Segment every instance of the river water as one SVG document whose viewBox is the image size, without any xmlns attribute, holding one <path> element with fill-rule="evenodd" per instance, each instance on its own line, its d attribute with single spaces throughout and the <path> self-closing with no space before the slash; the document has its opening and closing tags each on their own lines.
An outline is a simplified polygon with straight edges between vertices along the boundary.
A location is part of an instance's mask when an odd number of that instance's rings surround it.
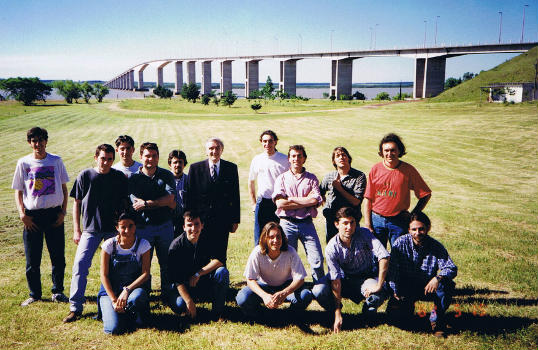
<svg viewBox="0 0 538 350">
<path fill-rule="evenodd" d="M 151 94 L 149 91 L 130 91 L 114 89 L 110 89 L 110 93 L 104 99 L 118 99 L 143 98 Z M 353 88 L 351 92 L 359 91 L 365 95 L 367 99 L 373 99 L 379 92 L 387 92 L 391 97 L 399 93 L 400 89 L 399 87 L 376 87 L 374 88 Z M 309 98 L 319 99 L 323 98 L 323 93 L 329 93 L 329 88 L 321 88 L 317 87 L 311 88 L 304 88 L 298 87 L 296 95 Z M 58 94 L 56 89 L 55 88 L 47 100 L 63 100 L 62 96 Z M 245 98 L 245 93 L 244 89 L 238 89 L 234 88 L 233 91 L 239 98 Z M 402 87 L 401 91 L 412 95 L 412 87 Z"/>
</svg>

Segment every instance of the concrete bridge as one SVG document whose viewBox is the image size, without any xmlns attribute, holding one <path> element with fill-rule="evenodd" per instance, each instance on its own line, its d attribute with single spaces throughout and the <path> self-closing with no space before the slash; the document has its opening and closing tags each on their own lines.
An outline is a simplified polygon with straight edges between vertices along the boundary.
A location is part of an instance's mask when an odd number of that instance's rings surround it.
<svg viewBox="0 0 538 350">
<path fill-rule="evenodd" d="M 107 87 L 115 89 L 136 90 L 134 78 L 136 70 L 138 77 L 138 89 L 143 89 L 144 83 L 144 71 L 150 64 L 157 65 L 157 86 L 163 86 L 163 68 L 170 63 L 174 63 L 175 69 L 175 92 L 179 93 L 184 83 L 195 83 L 195 62 L 201 62 L 201 94 L 211 93 L 211 62 L 218 62 L 220 66 L 220 92 L 225 92 L 232 89 L 232 61 L 241 61 L 245 62 L 245 96 L 249 97 L 253 91 L 259 89 L 259 61 L 264 60 L 280 60 L 280 67 L 279 88 L 291 95 L 296 95 L 296 67 L 298 61 L 306 59 L 324 59 L 329 60 L 331 65 L 330 94 L 338 99 L 343 95 L 352 95 L 352 66 L 353 60 L 365 57 L 382 57 L 401 56 L 415 59 L 415 71 L 413 93 L 414 98 L 434 97 L 444 90 L 446 60 L 452 57 L 471 54 L 519 53 L 524 52 L 538 45 L 538 41 L 526 43 L 492 44 L 401 49 L 390 49 L 357 51 L 289 54 L 228 57 L 211 57 L 164 59 L 145 62 L 128 69 L 106 83 Z M 185 65 L 186 78 L 184 82 L 184 66 Z"/>
</svg>

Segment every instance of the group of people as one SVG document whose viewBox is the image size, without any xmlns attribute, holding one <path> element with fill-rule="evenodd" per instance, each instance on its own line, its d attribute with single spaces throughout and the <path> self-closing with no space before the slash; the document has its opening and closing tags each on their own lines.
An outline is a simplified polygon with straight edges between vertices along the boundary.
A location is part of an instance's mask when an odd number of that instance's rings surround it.
<svg viewBox="0 0 538 350">
<path fill-rule="evenodd" d="M 155 250 L 160 268 L 161 297 L 175 313 L 195 319 L 197 313 L 195 299 L 204 297 L 212 302 L 212 317 L 217 320 L 225 316 L 225 300 L 229 282 L 229 272 L 226 267 L 229 234 L 236 231 L 240 222 L 239 179 L 237 165 L 220 158 L 225 146 L 219 138 L 210 138 L 205 144 L 207 159 L 190 165 L 188 175 L 183 171 L 188 162 L 185 152 L 172 150 L 167 158 L 170 171 L 159 167 L 159 149 L 156 143 L 146 142 L 139 146 L 140 162 L 134 161 L 135 141 L 128 135 L 119 136 L 114 145 L 100 144 L 95 151 L 95 167 L 83 170 L 77 177 L 69 194 L 73 199 L 73 240 L 77 247 L 73 265 L 69 299 L 62 293 L 65 264 L 64 220 L 68 201 L 68 174 L 60 157 L 46 152 L 48 133 L 44 128 L 34 127 L 26 133 L 32 153 L 18 161 L 12 185 L 20 218 L 24 226 L 23 236 L 26 258 L 26 273 L 30 295 L 20 306 L 26 306 L 41 299 L 40 266 L 44 237 L 50 254 L 52 269 L 52 301 L 70 303 L 70 311 L 63 321 L 72 323 L 82 316 L 87 278 L 94 254 L 101 243 L 101 287 L 98 294 L 98 308 L 106 333 L 120 333 L 131 327 L 147 324 L 150 315 L 149 296 L 151 283 L 150 264 Z M 373 166 L 367 179 L 364 173 L 351 167 L 352 157 L 345 147 L 336 147 L 332 153 L 333 172 L 326 175 L 320 184 L 316 176 L 305 170 L 306 150 L 302 145 L 290 145 L 287 156 L 277 151 L 278 137 L 272 130 L 266 130 L 259 137 L 264 151 L 253 159 L 250 167 L 248 189 L 254 212 L 254 246 L 245 268 L 246 286 L 238 292 L 235 300 L 246 316 L 256 319 L 263 304 L 273 310 L 288 300 L 293 310 L 305 310 L 313 299 L 334 316 L 334 332 L 340 332 L 342 325 L 342 296 L 358 303 L 364 299 L 363 313 L 372 314 L 388 298 L 387 311 L 403 320 L 413 314 L 415 301 L 424 298 L 435 301 L 429 320 L 435 333 L 442 334 L 445 313 L 450 304 L 457 269 L 443 245 L 428 235 L 432 223 L 422 211 L 431 197 L 431 191 L 415 168 L 400 159 L 406 152 L 404 144 L 396 134 L 387 134 L 378 145 L 382 161 Z M 329 272 L 325 275 L 322 246 L 312 219 L 317 216 L 317 208 L 322 205 L 326 223 L 326 241 L 325 258 Z M 299 240 L 304 246 L 313 281 L 312 290 L 305 288 L 306 271 L 297 252 Z M 411 190 L 419 200 L 409 213 Z M 365 202 L 364 228 L 359 226 L 363 198 Z M 388 241 L 391 246 L 390 255 L 386 248 Z M 121 158 L 114 164 L 116 152 Z"/>
</svg>

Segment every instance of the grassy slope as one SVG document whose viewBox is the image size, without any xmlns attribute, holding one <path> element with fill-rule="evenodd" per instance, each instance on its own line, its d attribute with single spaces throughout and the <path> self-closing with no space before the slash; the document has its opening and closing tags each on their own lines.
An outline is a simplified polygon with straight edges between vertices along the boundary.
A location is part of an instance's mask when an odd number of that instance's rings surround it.
<svg viewBox="0 0 538 350">
<path fill-rule="evenodd" d="M 534 66 L 538 58 L 538 47 L 536 47 L 520 55 L 495 67 L 490 70 L 481 73 L 474 78 L 446 91 L 430 100 L 435 102 L 464 101 L 480 101 L 480 87 L 489 85 L 493 83 L 514 82 L 530 82 L 534 81 L 535 70 Z M 486 93 L 482 92 L 482 100 L 486 100 Z"/>
<path fill-rule="evenodd" d="M 55 107 L 29 113 L 21 108 L 11 113 L 22 115 L 0 119 L 1 153 L 4 166 L 0 171 L 0 333 L 0 348 L 123 348 L 143 344 L 147 348 L 291 348 L 295 349 L 316 348 L 399 348 L 461 349 L 500 348 L 536 348 L 538 336 L 538 281 L 537 277 L 538 175 L 538 116 L 535 105 L 500 106 L 453 103 L 410 103 L 341 112 L 327 112 L 308 115 L 252 115 L 225 117 L 188 118 L 111 112 L 107 109 L 110 104 Z M 306 167 L 320 178 L 331 170 L 330 153 L 334 146 L 344 144 L 352 153 L 354 166 L 366 172 L 379 159 L 376 154 L 377 142 L 383 134 L 392 130 L 403 136 L 410 153 L 404 159 L 417 167 L 435 194 L 426 209 L 433 221 L 432 235 L 444 243 L 460 269 L 457 279 L 458 291 L 451 314 L 462 311 L 461 317 L 454 319 L 455 334 L 442 341 L 422 332 L 402 330 L 386 324 L 382 314 L 378 326 L 367 327 L 358 312 L 361 308 L 345 300 L 345 331 L 339 335 L 330 335 L 328 316 L 314 303 L 310 306 L 304 326 L 289 324 L 287 313 L 277 313 L 279 319 L 255 326 L 244 322 L 232 299 L 228 302 L 229 320 L 223 323 L 206 321 L 208 305 L 202 306 L 201 322 L 180 335 L 175 331 L 176 317 L 156 299 L 152 303 L 155 326 L 120 337 L 102 336 L 102 324 L 91 319 L 96 311 L 95 299 L 90 299 L 86 306 L 84 320 L 64 326 L 60 320 L 67 312 L 67 306 L 41 302 L 26 309 L 17 306 L 27 296 L 20 222 L 16 214 L 10 183 L 16 160 L 29 152 L 23 133 L 34 124 L 48 128 L 50 137 L 48 150 L 63 157 L 72 180 L 81 169 L 92 165 L 92 153 L 96 144 L 113 141 L 118 134 L 129 133 L 138 143 L 149 140 L 158 142 L 163 153 L 177 146 L 185 150 L 191 163 L 203 158 L 202 142 L 210 135 L 221 136 L 225 143 L 224 158 L 238 163 L 241 182 L 242 222 L 237 233 L 230 237 L 229 260 L 233 293 L 240 287 L 245 262 L 251 248 L 252 220 L 246 186 L 250 159 L 261 150 L 257 138 L 262 129 L 272 128 L 280 137 L 279 149 L 285 151 L 290 144 L 304 143 L 309 155 Z M 70 240 L 72 223 L 68 214 L 66 226 L 66 287 L 68 290 L 75 247 Z M 99 285 L 98 262 L 96 258 L 90 272 L 87 295 L 95 295 Z M 44 297 L 48 297 L 50 286 L 50 263 L 45 251 L 42 264 Z M 320 217 L 314 221 L 319 233 L 323 237 L 324 221 Z M 151 272 L 158 275 L 158 265 L 155 259 Z M 427 309 L 429 305 L 421 303 L 417 309 Z M 485 311 L 483 318 L 472 312 Z M 164 156 L 160 166 L 166 166 Z M 4 105 L 0 103 L 0 116 Z"/>
</svg>

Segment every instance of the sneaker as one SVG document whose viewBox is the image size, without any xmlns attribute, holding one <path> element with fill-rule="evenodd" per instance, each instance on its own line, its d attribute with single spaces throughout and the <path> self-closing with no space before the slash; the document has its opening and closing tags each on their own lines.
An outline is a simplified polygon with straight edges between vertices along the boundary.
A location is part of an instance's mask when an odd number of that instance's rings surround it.
<svg viewBox="0 0 538 350">
<path fill-rule="evenodd" d="M 53 293 L 51 300 L 54 302 L 61 303 L 65 303 L 69 302 L 69 298 L 62 293 L 55 293 L 54 295 Z"/>
<path fill-rule="evenodd" d="M 374 315 L 377 313 L 377 308 L 369 305 L 365 302 L 364 301 L 362 309 L 362 313 L 369 316 Z"/>
<path fill-rule="evenodd" d="M 442 338 L 445 337 L 445 332 L 442 326 L 436 322 L 434 321 L 432 322 L 430 322 L 432 331 L 434 336 L 438 338 Z"/>
<path fill-rule="evenodd" d="M 20 306 L 25 307 L 35 302 L 40 300 L 41 299 L 32 298 L 34 297 L 30 297 L 24 301 L 20 304 Z"/>
<path fill-rule="evenodd" d="M 76 321 L 81 315 L 83 313 L 79 311 L 70 311 L 70 312 L 63 320 L 64 323 L 68 323 Z"/>
</svg>

